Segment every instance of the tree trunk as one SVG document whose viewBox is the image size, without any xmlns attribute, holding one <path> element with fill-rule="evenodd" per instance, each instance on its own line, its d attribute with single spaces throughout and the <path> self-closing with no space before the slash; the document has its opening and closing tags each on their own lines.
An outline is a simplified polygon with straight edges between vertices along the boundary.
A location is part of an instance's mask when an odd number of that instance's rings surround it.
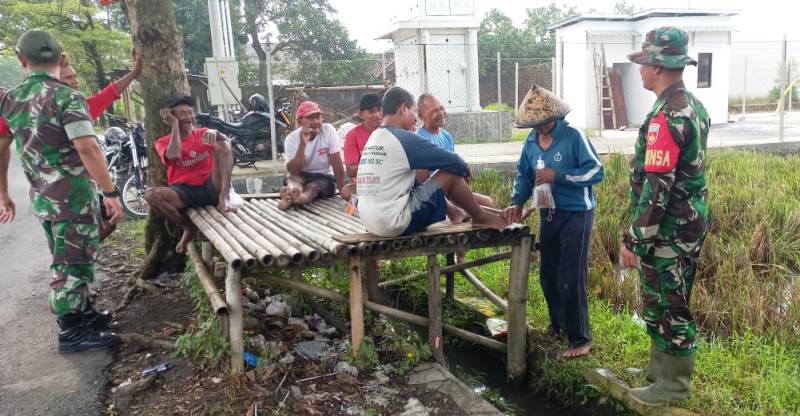
<svg viewBox="0 0 800 416">
<path fill-rule="evenodd" d="M 267 66 L 266 62 L 267 54 L 261 46 L 258 36 L 257 27 L 254 22 L 247 21 L 248 33 L 251 39 L 251 45 L 259 60 L 259 85 L 265 89 L 268 83 L 266 70 Z M 271 102 L 269 106 L 273 106 Z"/>
<path fill-rule="evenodd" d="M 156 139 L 169 133 L 169 127 L 162 122 L 159 110 L 167 97 L 177 94 L 189 94 L 189 88 L 184 69 L 183 41 L 176 24 L 172 0 L 124 0 L 123 2 L 131 28 L 133 42 L 142 59 L 142 72 L 139 78 L 145 111 L 145 125 L 148 148 L 148 186 L 166 186 L 166 170 L 155 150 L 154 144 Z M 145 245 L 148 256 L 138 275 L 145 279 L 154 277 L 163 271 L 183 271 L 183 256 L 176 256 L 173 251 L 178 236 L 171 236 L 167 231 L 165 219 L 152 213 L 148 217 L 145 235 Z"/>
</svg>

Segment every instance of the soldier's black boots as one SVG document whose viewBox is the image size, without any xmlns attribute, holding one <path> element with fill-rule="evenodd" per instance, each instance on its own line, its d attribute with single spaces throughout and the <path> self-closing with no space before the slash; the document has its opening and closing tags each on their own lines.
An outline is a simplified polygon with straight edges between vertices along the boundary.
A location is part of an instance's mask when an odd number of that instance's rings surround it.
<svg viewBox="0 0 800 416">
<path fill-rule="evenodd" d="M 86 309 L 81 313 L 83 322 L 87 325 L 96 330 L 102 330 L 112 328 L 112 324 L 113 316 L 111 312 L 107 310 L 96 311 L 90 301 L 87 300 Z"/>
<path fill-rule="evenodd" d="M 109 348 L 116 346 L 119 342 L 117 335 L 112 333 L 103 333 L 94 328 L 84 321 L 82 313 L 73 313 L 58 318 L 59 332 L 59 352 L 66 353 Z"/>
</svg>

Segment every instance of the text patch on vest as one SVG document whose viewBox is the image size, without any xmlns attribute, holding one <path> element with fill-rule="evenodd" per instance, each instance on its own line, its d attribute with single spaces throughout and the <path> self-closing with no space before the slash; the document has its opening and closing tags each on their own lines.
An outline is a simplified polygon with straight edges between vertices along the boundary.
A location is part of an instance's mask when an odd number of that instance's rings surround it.
<svg viewBox="0 0 800 416">
<path fill-rule="evenodd" d="M 671 133 L 663 112 L 659 112 L 657 116 L 652 119 L 648 128 L 646 139 L 646 147 L 644 165 L 645 172 L 654 172 L 659 173 L 668 172 L 675 169 L 680 155 L 680 150 Z"/>
</svg>

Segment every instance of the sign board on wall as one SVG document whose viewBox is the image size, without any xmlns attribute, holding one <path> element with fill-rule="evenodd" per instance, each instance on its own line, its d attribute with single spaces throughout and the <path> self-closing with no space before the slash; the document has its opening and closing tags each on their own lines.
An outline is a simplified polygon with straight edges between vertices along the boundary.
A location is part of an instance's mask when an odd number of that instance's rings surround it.
<svg viewBox="0 0 800 416">
<path fill-rule="evenodd" d="M 205 70 L 208 77 L 208 87 L 209 103 L 214 106 L 223 105 L 236 105 L 240 104 L 238 100 L 241 96 L 241 92 L 238 81 L 238 62 L 233 58 L 212 58 L 208 57 L 205 63 Z"/>
</svg>

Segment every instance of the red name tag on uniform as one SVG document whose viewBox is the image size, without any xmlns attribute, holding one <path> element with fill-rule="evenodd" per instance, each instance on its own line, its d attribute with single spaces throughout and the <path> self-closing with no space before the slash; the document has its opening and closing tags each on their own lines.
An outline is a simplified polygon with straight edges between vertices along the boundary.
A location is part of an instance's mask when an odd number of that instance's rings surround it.
<svg viewBox="0 0 800 416">
<path fill-rule="evenodd" d="M 651 119 L 648 129 L 646 139 L 646 148 L 644 166 L 645 172 L 654 172 L 659 173 L 668 172 L 675 169 L 680 155 L 680 149 L 673 137 L 669 129 L 665 116 L 663 112 L 659 112 L 657 116 Z"/>
</svg>

